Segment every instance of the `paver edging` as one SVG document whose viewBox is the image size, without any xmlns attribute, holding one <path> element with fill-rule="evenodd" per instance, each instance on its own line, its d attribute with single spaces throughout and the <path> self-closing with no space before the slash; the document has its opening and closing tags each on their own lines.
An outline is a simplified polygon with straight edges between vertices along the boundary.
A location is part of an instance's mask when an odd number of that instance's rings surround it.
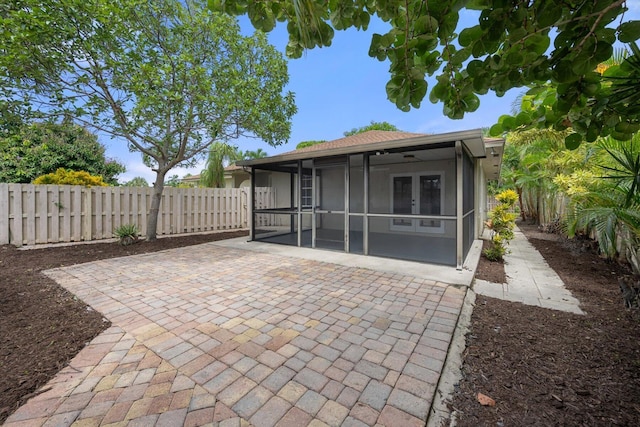
<svg viewBox="0 0 640 427">
<path fill-rule="evenodd" d="M 432 399 L 432 404 L 427 417 L 426 427 L 440 427 L 448 418 L 450 427 L 455 425 L 455 410 L 452 414 L 445 403 L 452 398 L 455 391 L 455 386 L 462 378 L 462 369 L 463 360 L 462 355 L 466 347 L 466 335 L 471 324 L 471 317 L 476 299 L 476 294 L 471 288 L 467 288 L 466 293 L 453 336 L 450 343 L 444 365 Z"/>
</svg>

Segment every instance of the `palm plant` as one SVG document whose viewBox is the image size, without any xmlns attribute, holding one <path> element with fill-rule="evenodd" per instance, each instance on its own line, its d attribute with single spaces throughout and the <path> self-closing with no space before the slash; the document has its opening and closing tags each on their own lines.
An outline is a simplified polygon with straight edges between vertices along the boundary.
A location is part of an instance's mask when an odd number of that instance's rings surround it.
<svg viewBox="0 0 640 427">
<path fill-rule="evenodd" d="M 548 129 L 546 130 L 531 130 L 509 134 L 504 156 L 502 174 L 503 180 L 508 186 L 512 186 L 518 194 L 521 214 L 524 219 L 529 218 L 541 224 L 545 224 L 557 218 L 563 212 L 563 200 L 558 194 L 557 187 L 553 180 L 556 175 L 575 168 L 583 162 L 585 148 L 573 151 L 566 150 L 564 146 L 564 140 L 566 133 Z"/>
<path fill-rule="evenodd" d="M 235 147 L 222 142 L 215 142 L 210 146 L 205 168 L 201 173 L 200 178 L 200 185 L 207 187 L 223 188 L 225 186 L 224 175 L 224 167 L 227 165 L 243 158 L 243 154 Z"/>
<path fill-rule="evenodd" d="M 264 158 L 268 156 L 267 152 L 262 149 L 263 148 L 259 148 L 257 149 L 252 151 L 248 150 L 244 152 L 243 157 L 243 159 L 257 159 Z"/>
<path fill-rule="evenodd" d="M 582 196 L 575 200 L 568 216 L 568 232 L 571 237 L 579 232 L 592 233 L 598 242 L 601 252 L 608 257 L 612 258 L 630 249 L 635 254 L 640 242 L 640 134 L 636 134 L 630 142 L 622 142 L 609 138 L 604 139 L 596 145 L 608 156 L 606 162 L 600 166 L 603 173 L 600 180 Z"/>
<path fill-rule="evenodd" d="M 611 81 L 610 91 L 605 99 L 600 100 L 600 104 L 605 105 L 615 113 L 619 113 L 623 111 L 631 115 L 636 115 L 640 114 L 640 93 L 637 89 L 640 82 L 640 49 L 635 42 L 629 44 L 630 51 L 620 51 L 607 63 L 605 63 L 606 69 L 613 68 L 613 72 L 603 74 L 606 80 Z M 612 66 L 620 64 L 618 68 Z M 637 126 L 637 119 L 634 124 Z"/>
</svg>

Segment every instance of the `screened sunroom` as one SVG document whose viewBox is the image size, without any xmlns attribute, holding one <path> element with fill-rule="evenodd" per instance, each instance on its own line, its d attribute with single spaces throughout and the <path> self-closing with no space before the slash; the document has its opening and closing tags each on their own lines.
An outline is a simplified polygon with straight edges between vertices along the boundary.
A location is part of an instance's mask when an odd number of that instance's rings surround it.
<svg viewBox="0 0 640 427">
<path fill-rule="evenodd" d="M 372 131 L 267 158 L 251 160 L 239 163 L 251 169 L 252 197 L 251 240 L 304 247 L 342 251 L 351 253 L 462 267 L 473 241 L 480 235 L 486 214 L 486 180 L 497 178 L 504 140 L 485 140 L 480 129 L 436 135 L 423 135 L 400 132 Z"/>
</svg>

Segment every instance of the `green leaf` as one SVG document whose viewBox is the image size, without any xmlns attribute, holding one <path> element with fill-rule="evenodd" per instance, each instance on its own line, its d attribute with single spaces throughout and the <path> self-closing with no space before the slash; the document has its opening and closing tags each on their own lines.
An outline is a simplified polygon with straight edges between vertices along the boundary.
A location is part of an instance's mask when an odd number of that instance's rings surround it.
<svg viewBox="0 0 640 427">
<path fill-rule="evenodd" d="M 491 82 L 490 78 L 488 74 L 480 74 L 482 75 L 477 75 L 473 78 L 472 82 L 474 90 L 475 91 L 480 94 L 485 94 L 488 90 Z"/>
<path fill-rule="evenodd" d="M 414 80 L 412 83 L 412 89 L 410 97 L 412 107 L 416 109 L 420 107 L 421 102 L 424 98 L 426 94 L 428 87 L 426 80 Z"/>
<path fill-rule="evenodd" d="M 530 114 L 526 111 L 521 111 L 516 117 L 516 124 L 517 126 L 521 126 L 530 124 L 531 120 L 531 118 Z"/>
<path fill-rule="evenodd" d="M 433 17 L 427 14 L 426 14 L 419 17 L 414 23 L 414 29 L 417 34 L 433 34 L 438 27 L 438 21 Z"/>
<path fill-rule="evenodd" d="M 525 46 L 533 52 L 538 55 L 542 55 L 546 52 L 550 45 L 550 39 L 547 35 L 538 34 L 536 35 L 531 35 L 525 42 Z"/>
<path fill-rule="evenodd" d="M 553 70 L 555 79 L 560 83 L 566 83 L 575 81 L 578 78 L 573 70 L 573 65 L 572 61 L 567 60 L 563 60 L 558 63 Z"/>
<path fill-rule="evenodd" d="M 523 60 L 524 58 L 522 54 L 519 50 L 515 50 L 513 49 L 508 52 L 504 58 L 507 63 L 508 64 L 514 66 L 519 66 L 523 65 Z"/>
<path fill-rule="evenodd" d="M 381 41 L 382 37 L 380 34 L 374 33 L 372 36 L 370 47 L 368 53 L 370 57 L 377 57 L 381 49 Z"/>
<path fill-rule="evenodd" d="M 502 127 L 501 124 L 497 123 L 497 124 L 492 125 L 489 131 L 490 136 L 501 136 L 503 133 L 504 132 Z"/>
<path fill-rule="evenodd" d="M 541 4 L 538 8 L 536 16 L 540 26 L 543 28 L 552 26 L 562 15 L 561 5 L 552 1 L 544 2 L 536 3 L 536 5 Z"/>
<path fill-rule="evenodd" d="M 640 21 L 630 21 L 628 22 L 622 23 L 618 29 L 618 38 L 621 42 L 626 43 L 630 43 L 635 41 L 640 38 Z"/>
<path fill-rule="evenodd" d="M 503 130 L 507 132 L 515 129 L 516 127 L 516 122 L 514 117 L 505 115 L 500 117 L 499 122 L 502 126 Z"/>
<path fill-rule="evenodd" d="M 444 16 L 444 18 L 440 20 L 440 25 L 438 29 L 438 37 L 442 40 L 446 40 L 450 38 L 453 34 L 456 28 L 458 22 L 459 16 L 457 12 L 451 12 Z"/>
<path fill-rule="evenodd" d="M 472 27 L 464 29 L 459 33 L 458 40 L 460 46 L 465 47 L 469 46 L 476 41 L 482 36 L 483 32 L 480 26 L 477 25 Z"/>
<path fill-rule="evenodd" d="M 606 42 L 612 45 L 616 42 L 616 32 L 614 29 L 610 28 L 601 28 L 595 32 L 595 34 L 598 40 Z"/>
<path fill-rule="evenodd" d="M 519 27 L 514 30 L 510 31 L 508 39 L 512 42 L 510 43 L 516 43 L 520 41 L 526 37 L 528 33 L 526 29 L 522 27 Z M 510 18 L 516 20 L 515 16 Z"/>
<path fill-rule="evenodd" d="M 436 103 L 443 99 L 444 99 L 447 94 L 447 86 L 443 84 L 439 81 L 432 89 L 430 93 L 430 101 L 435 104 Z"/>
<path fill-rule="evenodd" d="M 582 136 L 577 133 L 573 133 L 565 137 L 565 147 L 570 150 L 574 150 L 577 149 L 580 145 L 582 141 Z"/>
<path fill-rule="evenodd" d="M 588 127 L 585 137 L 586 142 L 595 142 L 598 137 L 600 133 L 600 129 L 593 125 L 592 125 Z"/>
<path fill-rule="evenodd" d="M 438 39 L 434 35 L 428 34 L 423 34 L 414 39 L 417 43 L 418 49 L 422 51 L 430 51 L 436 48 L 438 44 Z"/>
<path fill-rule="evenodd" d="M 468 95 L 463 99 L 463 103 L 465 107 L 466 112 L 473 112 L 477 110 L 480 105 L 480 101 L 478 97 L 474 94 L 473 93 Z"/>
</svg>

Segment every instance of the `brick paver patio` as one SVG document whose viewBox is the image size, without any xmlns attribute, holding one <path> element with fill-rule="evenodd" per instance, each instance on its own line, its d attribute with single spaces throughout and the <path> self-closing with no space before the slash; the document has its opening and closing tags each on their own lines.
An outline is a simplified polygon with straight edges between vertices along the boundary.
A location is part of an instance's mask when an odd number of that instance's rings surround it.
<svg viewBox="0 0 640 427">
<path fill-rule="evenodd" d="M 101 261 L 49 271 L 49 275 L 111 321 L 112 326 L 83 349 L 42 391 L 14 413 L 7 421 L 6 426 L 125 426 L 248 426 L 354 426 L 377 425 L 406 427 L 424 425 L 466 290 L 421 278 L 227 248 L 212 243 L 161 252 Z"/>
</svg>

